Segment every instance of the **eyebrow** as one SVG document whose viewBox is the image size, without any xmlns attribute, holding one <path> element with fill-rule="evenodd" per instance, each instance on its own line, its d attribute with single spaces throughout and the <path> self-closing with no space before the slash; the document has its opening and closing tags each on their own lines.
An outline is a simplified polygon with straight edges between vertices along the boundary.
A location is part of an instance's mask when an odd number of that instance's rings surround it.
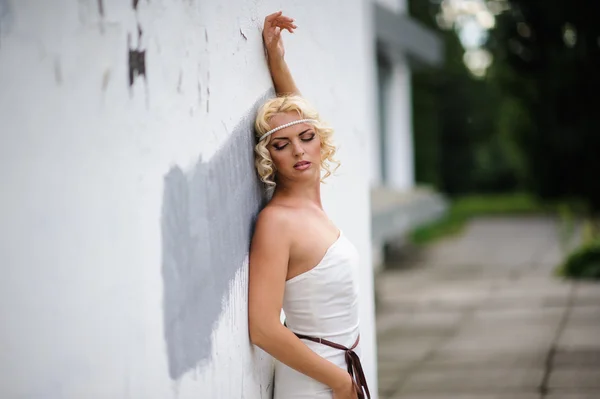
<svg viewBox="0 0 600 399">
<path fill-rule="evenodd" d="M 289 140 L 289 138 L 285 137 L 276 137 L 272 139 L 273 141 L 276 140 Z M 310 128 L 307 129 L 298 134 L 298 136 L 301 136 L 306 133 L 310 131 L 312 129 Z"/>
</svg>

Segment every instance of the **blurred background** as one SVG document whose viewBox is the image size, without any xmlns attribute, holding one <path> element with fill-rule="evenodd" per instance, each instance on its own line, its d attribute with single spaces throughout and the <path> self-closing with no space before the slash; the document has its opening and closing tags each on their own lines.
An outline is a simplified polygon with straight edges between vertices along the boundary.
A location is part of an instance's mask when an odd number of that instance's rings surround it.
<svg viewBox="0 0 600 399">
<path fill-rule="evenodd" d="M 600 398 L 600 286 L 592 281 L 600 279 L 599 202 L 600 143 L 597 88 L 600 63 L 600 26 L 594 18 L 600 13 L 599 3 L 590 1 L 450 0 L 408 0 L 406 13 L 440 40 L 443 53 L 441 62 L 414 65 L 410 68 L 415 190 L 430 187 L 443 198 L 436 214 L 434 207 L 412 206 L 424 210 L 424 216 L 399 236 L 387 235 L 381 250 L 382 271 L 376 276 L 379 392 L 381 398 Z M 379 79 L 385 75 L 385 57 L 379 57 Z M 374 189 L 373 214 L 377 215 L 377 189 Z M 380 224 L 375 215 L 373 222 L 374 235 Z"/>
</svg>

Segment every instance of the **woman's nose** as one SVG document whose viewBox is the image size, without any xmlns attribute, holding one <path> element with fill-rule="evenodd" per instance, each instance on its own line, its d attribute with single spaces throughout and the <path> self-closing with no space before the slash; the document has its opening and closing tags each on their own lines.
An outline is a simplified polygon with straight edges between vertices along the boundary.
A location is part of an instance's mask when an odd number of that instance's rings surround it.
<svg viewBox="0 0 600 399">
<path fill-rule="evenodd" d="M 304 154 L 304 150 L 301 144 L 299 143 L 294 143 L 293 145 L 294 151 L 294 155 L 302 155 Z"/>
</svg>

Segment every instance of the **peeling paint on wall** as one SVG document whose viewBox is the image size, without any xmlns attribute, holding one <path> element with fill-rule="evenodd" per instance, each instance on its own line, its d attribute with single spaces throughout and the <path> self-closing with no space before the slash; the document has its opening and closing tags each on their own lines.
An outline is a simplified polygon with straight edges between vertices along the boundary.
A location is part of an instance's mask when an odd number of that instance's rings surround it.
<svg viewBox="0 0 600 399">
<path fill-rule="evenodd" d="M 198 102 L 200 107 L 204 109 L 207 114 L 210 110 L 210 69 L 211 62 L 208 43 L 209 40 L 208 35 L 208 27 L 202 27 L 204 30 L 205 47 L 204 51 L 200 53 L 200 57 L 198 61 Z"/>
<path fill-rule="evenodd" d="M 139 5 L 139 0 L 132 0 L 132 5 L 133 9 L 137 11 L 138 3 Z M 147 0 L 147 3 L 151 3 L 149 2 L 151 1 Z"/>
<path fill-rule="evenodd" d="M 254 109 L 236 127 L 223 147 L 206 164 L 200 159 L 194 169 L 187 174 L 175 165 L 165 177 L 162 216 L 163 263 L 162 269 L 164 288 L 164 331 L 168 354 L 169 374 L 172 379 L 178 379 L 187 372 L 195 369 L 200 362 L 210 360 L 212 344 L 212 333 L 219 318 L 236 272 L 241 268 L 248 252 L 254 220 L 265 200 L 254 167 L 253 149 L 254 145 L 253 124 L 257 108 L 266 98 L 274 94 L 270 93 L 254 105 Z"/>
<path fill-rule="evenodd" d="M 206 90 L 207 95 L 206 110 L 207 113 L 209 113 L 210 109 L 209 110 L 210 96 L 210 89 L 208 86 Z"/>
<path fill-rule="evenodd" d="M 141 44 L 143 32 L 140 26 L 138 24 L 138 44 L 137 49 L 132 49 L 131 40 L 131 34 L 128 34 L 128 42 L 129 54 L 128 59 L 129 81 L 129 86 L 132 86 L 134 82 L 136 77 L 143 76 L 145 80 L 147 79 L 146 70 L 145 57 L 146 53 L 145 50 L 141 50 Z"/>
</svg>

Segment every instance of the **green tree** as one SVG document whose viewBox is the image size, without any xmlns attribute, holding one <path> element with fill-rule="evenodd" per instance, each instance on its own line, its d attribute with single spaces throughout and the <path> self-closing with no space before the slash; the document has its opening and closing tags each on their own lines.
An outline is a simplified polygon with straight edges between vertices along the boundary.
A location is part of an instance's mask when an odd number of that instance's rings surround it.
<svg viewBox="0 0 600 399">
<path fill-rule="evenodd" d="M 440 67 L 413 71 L 413 112 L 416 176 L 418 182 L 432 184 L 450 195 L 476 192 L 512 190 L 517 187 L 516 161 L 518 157 L 510 155 L 512 148 L 498 131 L 496 117 L 501 98 L 493 85 L 486 79 L 477 79 L 472 76 L 463 62 L 464 49 L 455 30 L 440 30 L 435 20 L 440 8 L 439 2 L 413 0 L 409 2 L 411 15 L 438 34 L 444 42 L 444 64 Z"/>
<path fill-rule="evenodd" d="M 487 46 L 495 57 L 489 76 L 503 97 L 498 115 L 498 130 L 512 137 L 517 145 L 516 158 L 520 168 L 520 175 L 534 192 L 545 198 L 556 198 L 568 196 L 579 196 L 587 199 L 595 210 L 600 210 L 600 187 L 598 176 L 600 169 L 600 136 L 599 132 L 600 86 L 600 3 L 594 0 L 509 0 L 510 9 L 497 17 L 497 23 Z"/>
</svg>

